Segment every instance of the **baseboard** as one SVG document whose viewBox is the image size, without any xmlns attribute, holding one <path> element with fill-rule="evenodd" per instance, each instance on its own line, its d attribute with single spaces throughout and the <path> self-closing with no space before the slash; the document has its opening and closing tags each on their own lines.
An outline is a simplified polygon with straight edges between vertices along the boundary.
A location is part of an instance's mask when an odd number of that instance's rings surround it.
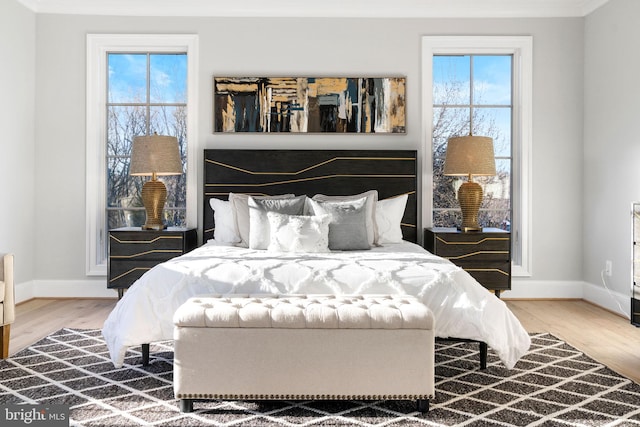
<svg viewBox="0 0 640 427">
<path fill-rule="evenodd" d="M 630 298 L 631 298 L 630 294 L 625 294 L 612 290 L 610 291 L 602 286 L 589 283 L 585 283 L 583 288 L 584 290 L 583 299 L 628 319 L 630 319 L 631 306 Z"/>
<path fill-rule="evenodd" d="M 22 283 L 15 284 L 14 289 L 14 297 L 16 303 L 20 303 L 35 298 L 33 288 L 33 282 L 24 282 Z"/>
<path fill-rule="evenodd" d="M 15 285 L 15 295 L 16 303 L 23 302 L 35 298 L 117 298 L 117 292 L 112 289 L 107 289 L 105 280 L 37 280 Z"/>
<path fill-rule="evenodd" d="M 501 297 L 505 299 L 582 299 L 584 282 L 580 281 L 540 281 L 512 278 L 512 290 L 501 292 Z"/>
</svg>

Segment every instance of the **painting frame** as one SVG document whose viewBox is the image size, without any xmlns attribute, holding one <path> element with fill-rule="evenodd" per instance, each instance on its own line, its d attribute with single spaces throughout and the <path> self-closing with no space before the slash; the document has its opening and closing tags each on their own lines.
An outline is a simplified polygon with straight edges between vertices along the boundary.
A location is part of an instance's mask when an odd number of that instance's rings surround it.
<svg viewBox="0 0 640 427">
<path fill-rule="evenodd" d="M 401 134 L 406 134 L 406 77 L 401 76 L 381 77 L 219 77 L 213 76 L 213 133 L 280 133 Z"/>
</svg>

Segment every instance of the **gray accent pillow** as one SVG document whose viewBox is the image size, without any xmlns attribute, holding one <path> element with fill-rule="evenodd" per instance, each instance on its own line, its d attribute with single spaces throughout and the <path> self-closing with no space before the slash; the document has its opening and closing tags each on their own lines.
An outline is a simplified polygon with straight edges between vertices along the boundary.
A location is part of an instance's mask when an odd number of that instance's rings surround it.
<svg viewBox="0 0 640 427">
<path fill-rule="evenodd" d="M 363 193 L 355 195 L 350 195 L 332 196 L 320 194 L 313 195 L 312 199 L 316 201 L 351 201 L 358 200 L 364 197 L 368 198 L 365 204 L 366 214 L 366 222 L 368 242 L 372 246 L 377 246 L 378 241 L 375 213 L 376 206 L 378 199 L 378 194 L 377 190 L 370 190 Z"/>
<path fill-rule="evenodd" d="M 301 196 L 285 199 L 261 199 L 252 197 L 248 197 L 249 218 L 249 249 L 267 249 L 270 243 L 270 224 L 267 216 L 267 212 L 274 212 L 289 215 L 302 215 L 305 204 L 306 196 Z"/>
<path fill-rule="evenodd" d="M 314 215 L 322 215 L 329 214 L 333 217 L 329 225 L 329 248 L 332 250 L 367 250 L 371 248 L 368 237 L 366 223 L 367 212 L 366 207 L 367 197 L 348 201 L 323 201 L 308 199 L 307 205 Z"/>
</svg>

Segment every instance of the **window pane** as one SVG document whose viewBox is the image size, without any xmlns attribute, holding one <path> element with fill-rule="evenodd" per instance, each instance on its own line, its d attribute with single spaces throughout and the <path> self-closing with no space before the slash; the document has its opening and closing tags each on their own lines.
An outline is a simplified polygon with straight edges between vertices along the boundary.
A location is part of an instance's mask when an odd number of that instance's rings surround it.
<svg viewBox="0 0 640 427">
<path fill-rule="evenodd" d="M 434 226 L 441 227 L 456 227 L 462 223 L 462 217 L 460 209 L 454 210 L 433 211 L 433 218 Z"/>
<path fill-rule="evenodd" d="M 496 159 L 496 175 L 489 177 L 478 177 L 474 180 L 482 185 L 484 195 L 480 210 L 484 210 L 495 211 L 495 213 L 489 213 L 484 217 L 490 220 L 492 225 L 485 224 L 484 226 L 496 227 L 506 219 L 510 219 L 511 201 L 511 163 L 510 159 Z"/>
<path fill-rule="evenodd" d="M 446 146 L 448 139 L 453 136 L 457 136 L 468 135 L 469 131 L 469 122 L 470 108 L 434 107 L 433 142 L 434 156 L 444 156 L 446 151 Z"/>
<path fill-rule="evenodd" d="M 506 210 L 498 211 L 487 211 L 479 210 L 478 221 L 483 227 L 498 228 L 510 231 L 510 211 Z"/>
<path fill-rule="evenodd" d="M 167 194 L 166 207 L 175 207 L 186 208 L 186 174 L 176 176 L 163 176 L 159 178 L 165 185 L 167 189 Z"/>
<path fill-rule="evenodd" d="M 474 135 L 490 136 L 494 141 L 494 152 L 497 157 L 507 157 L 511 156 L 511 150 L 512 128 L 511 124 L 512 108 L 474 108 Z"/>
<path fill-rule="evenodd" d="M 165 224 L 169 227 L 186 227 L 186 211 L 183 209 L 172 209 L 166 208 L 163 212 L 163 216 Z"/>
<path fill-rule="evenodd" d="M 122 227 L 140 227 L 145 223 L 146 217 L 146 212 L 143 207 L 136 209 L 108 209 L 107 220 L 110 229 Z M 165 224 L 169 227 L 184 227 L 186 224 L 186 211 L 183 209 L 173 209 L 165 207 L 163 211 L 163 219 Z"/>
<path fill-rule="evenodd" d="M 146 108 L 142 106 L 109 106 L 107 110 L 108 116 L 107 155 L 130 156 L 131 150 L 131 146 L 134 136 L 141 135 L 146 135 L 147 130 Z"/>
<path fill-rule="evenodd" d="M 485 108 L 475 107 L 473 110 L 473 135 L 493 137 L 494 143 L 494 152 L 496 156 L 511 156 L 511 108 Z"/>
<path fill-rule="evenodd" d="M 108 224 L 110 229 L 122 227 L 141 227 L 145 223 L 146 213 L 144 209 L 120 209 L 108 210 L 107 216 Z"/>
<path fill-rule="evenodd" d="M 143 183 L 142 178 L 129 175 L 129 159 L 121 157 L 109 157 L 107 163 L 107 207 L 142 207 L 141 190 Z"/>
<path fill-rule="evenodd" d="M 186 103 L 187 62 L 187 54 L 150 54 L 150 97 L 152 103 Z"/>
<path fill-rule="evenodd" d="M 457 199 L 457 190 L 459 186 L 464 180 L 459 177 L 444 176 L 442 173 L 443 171 L 444 159 L 439 159 L 435 162 L 438 166 L 434 167 L 433 180 L 434 192 L 433 205 L 435 209 L 448 208 L 457 208 L 459 205 Z"/>
<path fill-rule="evenodd" d="M 108 56 L 108 102 L 113 103 L 136 103 L 145 102 L 146 98 L 147 78 L 147 54 L 126 54 L 110 53 Z"/>
<path fill-rule="evenodd" d="M 471 102 L 470 97 L 470 56 L 433 56 L 433 92 L 434 105 L 467 105 Z"/>
<path fill-rule="evenodd" d="M 511 71 L 512 57 L 503 55 L 499 56 L 483 55 L 473 56 L 473 103 L 477 105 L 512 105 Z"/>
<path fill-rule="evenodd" d="M 149 108 L 150 118 L 150 134 L 157 133 L 160 135 L 165 135 L 174 136 L 179 139 L 186 139 L 186 108 L 182 107 L 168 106 L 154 106 Z"/>
</svg>

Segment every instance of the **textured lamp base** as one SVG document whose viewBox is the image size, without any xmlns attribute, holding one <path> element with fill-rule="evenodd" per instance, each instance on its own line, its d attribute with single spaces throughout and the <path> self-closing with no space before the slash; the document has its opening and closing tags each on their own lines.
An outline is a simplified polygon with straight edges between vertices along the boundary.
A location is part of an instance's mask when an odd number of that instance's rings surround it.
<svg viewBox="0 0 640 427">
<path fill-rule="evenodd" d="M 164 183 L 156 179 L 148 180 L 143 186 L 142 191 L 142 198 L 146 213 L 146 222 L 141 228 L 145 230 L 163 230 L 167 226 L 163 223 L 162 218 L 163 209 L 166 201 L 167 191 Z"/>
<path fill-rule="evenodd" d="M 478 213 L 482 201 L 483 195 L 482 187 L 478 183 L 472 182 L 465 182 L 460 187 L 458 191 L 458 199 L 462 213 L 462 223 L 459 229 L 464 232 L 473 232 L 482 231 L 482 227 L 478 224 Z"/>
</svg>

